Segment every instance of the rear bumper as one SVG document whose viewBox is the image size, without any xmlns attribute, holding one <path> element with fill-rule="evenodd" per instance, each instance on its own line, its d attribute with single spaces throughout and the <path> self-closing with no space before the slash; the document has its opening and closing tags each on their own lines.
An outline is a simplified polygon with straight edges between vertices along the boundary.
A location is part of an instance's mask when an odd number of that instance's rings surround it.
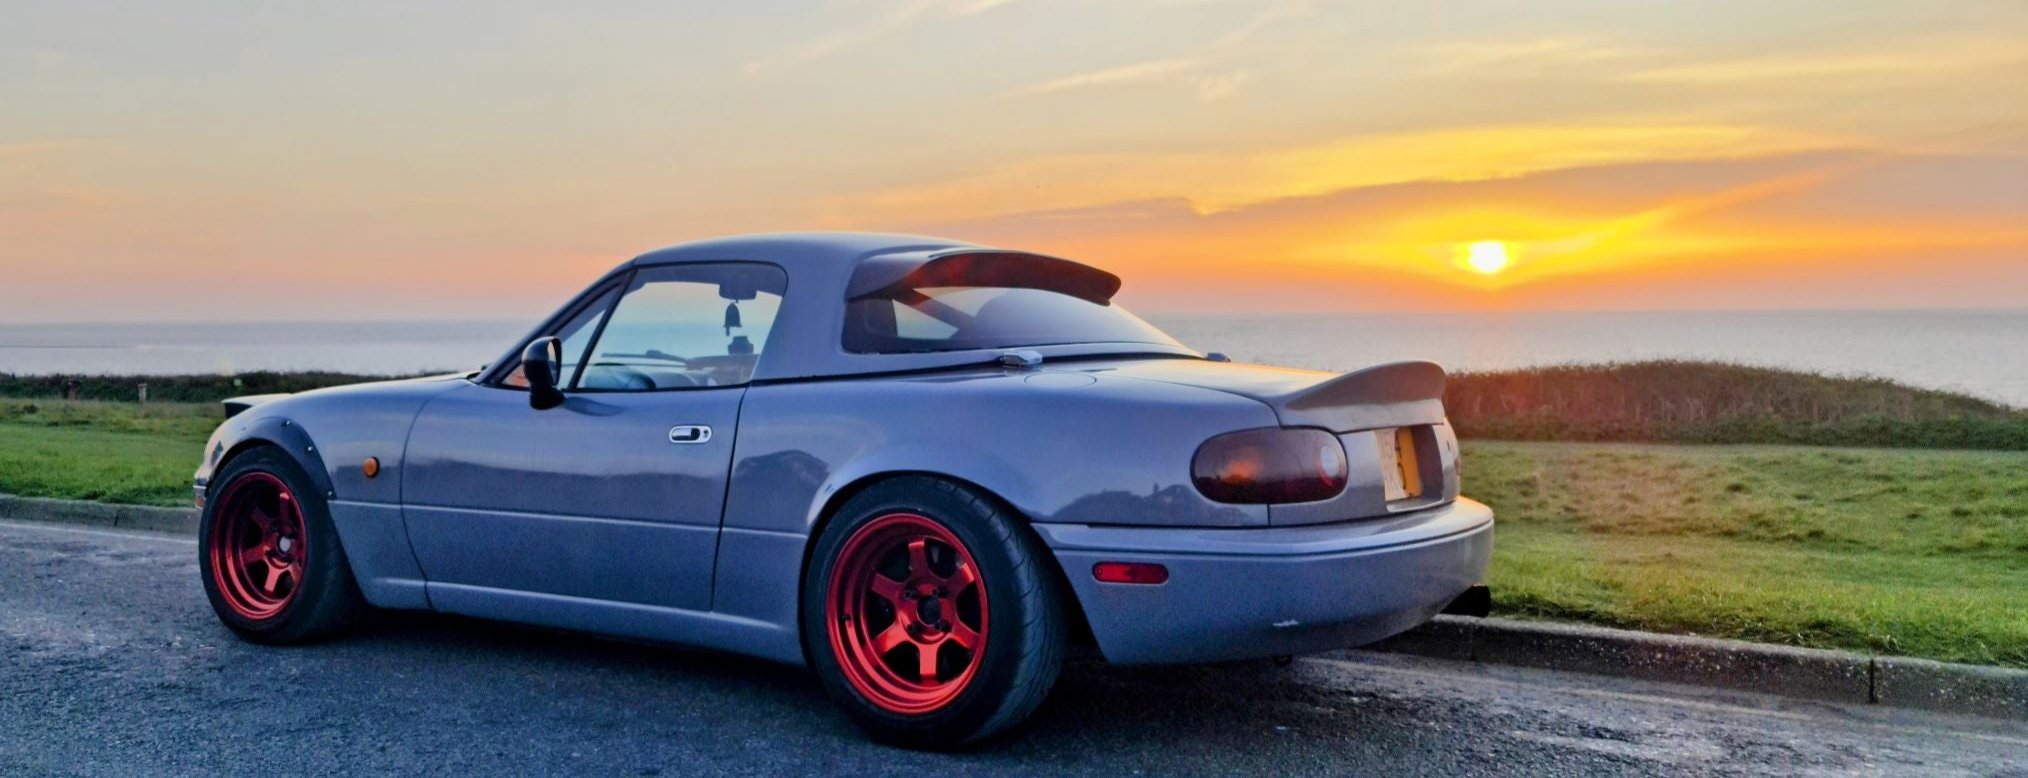
<svg viewBox="0 0 2028 778">
<path fill-rule="evenodd" d="M 1300 654 L 1367 644 L 1425 623 L 1465 589 L 1483 580 L 1493 545 L 1493 514 L 1485 505 L 1461 498 L 1447 505 L 1388 518 L 1326 525 L 1248 529 L 1135 528 L 1061 524 L 1032 525 L 1064 569 L 1104 656 L 1118 663 L 1201 662 Z M 1103 584 L 1092 578 L 1093 564 L 1107 562 L 1156 562 L 1169 568 L 1169 580 L 1161 585 Z"/>
</svg>

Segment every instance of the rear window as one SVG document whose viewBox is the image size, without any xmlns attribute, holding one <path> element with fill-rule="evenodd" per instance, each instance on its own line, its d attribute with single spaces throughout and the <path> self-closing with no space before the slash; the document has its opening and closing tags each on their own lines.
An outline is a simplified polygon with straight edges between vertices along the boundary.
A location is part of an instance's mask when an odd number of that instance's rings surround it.
<svg viewBox="0 0 2028 778">
<path fill-rule="evenodd" d="M 842 343 L 848 351 L 859 353 L 908 353 L 1110 342 L 1179 345 L 1172 338 L 1122 308 L 1044 289 L 1003 286 L 913 286 L 899 284 L 848 302 Z"/>
</svg>

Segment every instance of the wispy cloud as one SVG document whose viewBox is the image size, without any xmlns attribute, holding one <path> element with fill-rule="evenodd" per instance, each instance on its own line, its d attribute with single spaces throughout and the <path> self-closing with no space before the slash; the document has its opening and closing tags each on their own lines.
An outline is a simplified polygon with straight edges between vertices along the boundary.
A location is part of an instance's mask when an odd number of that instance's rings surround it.
<svg viewBox="0 0 2028 778">
<path fill-rule="evenodd" d="M 1243 69 L 1211 71 L 1205 61 L 1193 59 L 1158 59 L 1081 73 L 1027 85 L 1000 93 L 1002 99 L 1021 98 L 1091 89 L 1152 85 L 1179 85 L 1192 90 L 1200 101 L 1210 103 L 1233 96 L 1250 75 Z"/>
<path fill-rule="evenodd" d="M 1017 212 L 1093 206 L 1152 198 L 1179 198 L 1203 214 L 1240 209 L 1265 202 L 1325 194 L 1347 188 L 1429 180 L 1473 180 L 1508 177 L 1558 169 L 1616 163 L 1775 154 L 1858 146 L 1853 140 L 1757 126 L 1629 120 L 1606 124 L 1503 125 L 1384 134 L 1364 134 L 1280 147 L 1203 151 L 1120 151 L 1005 159 L 964 175 L 853 194 L 826 202 L 824 210 L 834 226 L 931 221 L 959 221 Z"/>
<path fill-rule="evenodd" d="M 1202 62 L 1192 59 L 1159 59 L 1075 74 L 1028 85 L 1002 93 L 1002 97 L 1026 97 L 1086 89 L 1169 82 L 1200 67 Z"/>
<path fill-rule="evenodd" d="M 930 18 L 960 18 L 976 16 L 1019 0 L 908 0 L 868 20 L 793 47 L 769 57 L 748 62 L 745 67 L 747 74 L 759 74 L 790 69 L 828 58 L 902 31 Z"/>
<path fill-rule="evenodd" d="M 1513 40 L 1489 40 L 1450 42 L 1423 46 L 1419 52 L 1422 58 L 1431 64 L 1432 72 L 1441 74 L 1493 73 L 1510 76 L 1519 73 L 1534 73 L 1546 70 L 1618 62 L 1639 53 L 1626 47 L 1584 38 L 1554 37 Z"/>
<path fill-rule="evenodd" d="M 2028 77 L 2028 49 L 2017 39 L 1915 40 L 1873 45 L 1863 50 L 1833 50 L 1723 59 L 1657 67 L 1623 74 L 1623 80 L 1650 83 L 1705 84 L 1736 84 L 1791 80 L 1845 80 L 1876 89 L 1881 78 L 1932 78 L 1937 76 L 2015 68 L 2019 77 Z"/>
<path fill-rule="evenodd" d="M 1232 46 L 1242 43 L 1268 28 L 1281 22 L 1306 16 L 1313 12 L 1315 4 L 1307 0 L 1286 0 L 1271 5 L 1264 11 L 1240 26 L 1227 33 L 1214 42 L 1214 47 Z"/>
<path fill-rule="evenodd" d="M 1420 46 L 1415 52 L 1427 65 L 1429 74 L 1440 76 L 1488 76 L 1502 78 L 1561 76 L 1599 81 L 1648 84 L 1749 86 L 1798 80 L 1843 81 L 1875 89 L 1883 79 L 1916 79 L 1990 71 L 2011 66 L 2028 68 L 2028 49 L 2012 38 L 1964 37 L 1945 39 L 1919 37 L 1870 41 L 1866 45 L 1781 51 L 1775 53 L 1676 49 L 1628 44 L 1592 37 L 1570 36 L 1447 42 Z"/>
<path fill-rule="evenodd" d="M 1236 93 L 1249 76 L 1248 71 L 1241 70 L 1223 74 L 1202 76 L 1196 79 L 1197 95 L 1200 101 L 1209 103 L 1227 98 Z"/>
<path fill-rule="evenodd" d="M 1310 14 L 1314 4 L 1306 0 L 1295 0 L 1274 3 L 1245 22 L 1195 50 L 1171 57 L 1153 59 L 1078 73 L 1020 86 L 1000 93 L 999 98 L 1023 98 L 1089 89 L 1157 85 L 1179 86 L 1192 90 L 1201 102 L 1213 102 L 1233 96 L 1250 77 L 1248 69 L 1232 64 L 1236 54 L 1248 41 L 1273 25 Z"/>
</svg>

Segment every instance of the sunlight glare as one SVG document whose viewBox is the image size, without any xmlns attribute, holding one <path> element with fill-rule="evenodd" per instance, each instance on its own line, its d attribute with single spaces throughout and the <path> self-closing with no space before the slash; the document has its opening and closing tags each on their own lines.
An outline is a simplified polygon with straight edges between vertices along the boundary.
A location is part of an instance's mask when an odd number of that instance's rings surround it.
<svg viewBox="0 0 2028 778">
<path fill-rule="evenodd" d="M 1501 272 L 1509 266 L 1510 260 L 1507 245 L 1498 241 L 1480 241 L 1469 244 L 1466 248 L 1467 265 L 1473 270 L 1482 274 L 1491 275 Z"/>
</svg>

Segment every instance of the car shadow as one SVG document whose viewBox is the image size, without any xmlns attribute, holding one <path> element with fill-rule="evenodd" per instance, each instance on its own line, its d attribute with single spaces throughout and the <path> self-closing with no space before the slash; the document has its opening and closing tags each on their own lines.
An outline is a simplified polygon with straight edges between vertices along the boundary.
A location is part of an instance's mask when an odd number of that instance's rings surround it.
<svg viewBox="0 0 2028 778">
<path fill-rule="evenodd" d="M 525 677 L 573 676 L 601 678 L 596 694 L 613 705 L 664 711 L 680 708 L 701 718 L 706 732 L 721 728 L 726 736 L 753 737 L 757 721 L 771 738 L 823 748 L 840 755 L 879 752 L 888 760 L 1069 767 L 1100 755 L 1155 764 L 1272 768 L 1276 760 L 1321 750 L 1335 750 L 1356 738 L 1370 745 L 1421 731 L 1434 703 L 1372 694 L 1328 676 L 1345 672 L 1322 663 L 1299 662 L 1285 668 L 1266 661 L 1186 666 L 1124 667 L 1085 657 L 1069 662 L 1050 698 L 1023 728 L 949 755 L 909 753 L 871 743 L 833 707 L 811 671 L 736 655 L 437 614 L 381 612 L 358 635 L 329 644 L 333 650 L 410 655 L 419 666 L 432 662 L 489 664 Z"/>
</svg>

